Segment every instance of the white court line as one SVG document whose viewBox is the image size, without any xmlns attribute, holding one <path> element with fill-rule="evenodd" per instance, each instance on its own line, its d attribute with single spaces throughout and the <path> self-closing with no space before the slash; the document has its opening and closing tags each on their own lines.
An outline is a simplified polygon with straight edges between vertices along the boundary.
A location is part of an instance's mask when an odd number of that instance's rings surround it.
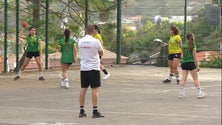
<svg viewBox="0 0 222 125">
<path fill-rule="evenodd" d="M 86 124 L 78 123 L 71 123 L 59 122 L 47 123 L 43 122 L 37 123 L 32 123 L 18 122 L 0 122 L 0 124 L 4 124 L 2 123 L 7 124 L 13 124 L 17 125 L 18 124 L 31 125 L 84 125 Z"/>
<path fill-rule="evenodd" d="M 195 118 L 211 119 L 221 119 L 221 117 L 219 117 L 213 116 L 215 117 L 209 116 L 204 116 L 192 115 L 188 114 L 190 115 L 173 114 L 169 114 L 155 113 L 144 113 L 128 112 L 111 112 L 107 111 L 109 112 L 104 112 L 104 114 L 115 114 L 120 115 L 118 114 L 131 115 L 136 115 L 151 116 L 160 116 L 175 117 L 180 117 Z M 0 107 L 0 109 L 22 109 L 37 111 L 37 110 L 40 111 L 48 111 L 63 112 L 74 112 L 78 113 L 79 111 L 80 110 L 76 111 L 78 110 L 72 110 L 56 109 L 51 109 L 35 108 L 30 108 L 14 107 Z"/>
<path fill-rule="evenodd" d="M 35 99 L 47 97 L 61 96 L 66 95 L 71 95 L 76 93 L 73 92 L 71 93 L 57 94 L 51 95 L 53 94 L 49 95 L 40 96 L 26 97 L 13 98 L 7 99 L 0 99 L 0 102 L 5 101 L 14 101 L 28 99 Z M 156 90 L 155 88 L 151 89 L 154 91 L 146 91 L 146 93 L 165 93 L 175 91 L 180 91 L 177 89 L 169 89 L 171 90 L 167 89 L 162 89 Z M 124 91 L 124 88 L 123 91 L 104 91 L 107 92 L 114 93 L 112 92 L 119 93 L 133 93 L 130 91 Z M 206 88 L 218 86 L 221 86 L 221 84 L 215 84 L 213 85 L 201 86 L 202 88 Z M 186 87 L 186 90 L 190 90 L 194 89 L 194 87 Z M 136 92 L 137 93 L 145 93 L 142 91 L 138 91 L 140 92 Z M 179 86 L 178 86 L 175 88 L 179 88 Z M 131 83 L 130 85 L 132 86 Z M 135 90 L 134 92 L 135 94 Z"/>
<path fill-rule="evenodd" d="M 0 101 L 13 101 L 27 99 L 34 99 L 46 97 L 52 97 L 57 96 L 70 95 L 74 94 L 74 92 L 70 93 L 58 94 L 51 95 L 53 94 L 49 95 L 40 96 L 26 97 L 13 98 L 7 99 L 0 99 Z"/>
</svg>

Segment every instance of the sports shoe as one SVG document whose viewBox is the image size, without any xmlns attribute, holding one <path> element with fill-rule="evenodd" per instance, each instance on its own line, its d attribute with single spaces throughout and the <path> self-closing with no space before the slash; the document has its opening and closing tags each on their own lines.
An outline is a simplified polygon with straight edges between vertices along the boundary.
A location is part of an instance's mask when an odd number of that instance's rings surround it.
<svg viewBox="0 0 222 125">
<path fill-rule="evenodd" d="M 42 76 L 40 77 L 39 78 L 40 81 L 44 81 L 46 79 Z"/>
<path fill-rule="evenodd" d="M 104 74 L 106 75 L 102 78 L 104 79 L 107 79 L 111 76 L 108 72 L 108 74 Z"/>
<path fill-rule="evenodd" d="M 185 94 L 180 94 L 179 97 L 179 99 L 183 99 L 186 98 Z"/>
<path fill-rule="evenodd" d="M 93 114 L 92 118 L 100 118 L 105 116 L 100 114 L 102 113 L 98 112 L 93 112 Z"/>
<path fill-rule="evenodd" d="M 20 75 L 19 77 L 18 75 L 13 79 L 16 80 L 20 79 Z"/>
<path fill-rule="evenodd" d="M 197 98 L 199 99 L 205 97 L 207 95 L 203 92 L 199 92 L 201 93 L 198 93 Z"/>
<path fill-rule="evenodd" d="M 164 83 L 171 83 L 171 80 L 167 79 L 162 82 Z"/>
<path fill-rule="evenodd" d="M 87 116 L 85 113 L 85 111 L 81 111 L 79 114 L 79 118 L 82 118 Z"/>
<path fill-rule="evenodd" d="M 177 84 L 180 84 L 180 80 L 177 80 Z"/>
</svg>

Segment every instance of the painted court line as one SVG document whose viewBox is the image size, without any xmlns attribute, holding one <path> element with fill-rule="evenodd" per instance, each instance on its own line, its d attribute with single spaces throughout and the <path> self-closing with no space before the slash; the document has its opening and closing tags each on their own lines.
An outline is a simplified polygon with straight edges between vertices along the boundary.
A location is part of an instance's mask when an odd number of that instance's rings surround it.
<svg viewBox="0 0 222 125">
<path fill-rule="evenodd" d="M 0 124 L 10 124 L 19 125 L 17 124 L 22 125 L 85 125 L 81 123 L 72 123 L 58 122 L 53 122 L 49 123 L 43 122 L 36 123 L 32 123 L 18 122 L 0 122 Z"/>
<path fill-rule="evenodd" d="M 191 115 L 190 114 L 188 115 L 172 114 L 155 113 L 142 113 L 136 112 L 138 113 L 134 112 L 111 112 L 107 111 L 109 112 L 104 112 L 104 114 L 114 114 L 121 115 L 119 114 L 130 115 L 136 115 L 151 116 L 161 116 L 176 117 L 180 117 L 195 118 L 211 119 L 221 119 L 221 117 L 213 116 L 207 116 Z M 79 111 L 80 110 L 76 111 L 78 110 L 72 110 L 56 109 L 52 109 L 36 108 L 30 108 L 14 107 L 0 107 L 0 109 L 21 109 L 26 110 L 41 111 L 48 111 L 63 112 L 74 112 L 78 113 Z"/>
<path fill-rule="evenodd" d="M 61 96 L 68 95 L 72 95 L 76 93 L 72 92 L 70 93 L 57 94 L 51 95 L 53 94 L 41 96 L 25 97 L 12 98 L 6 99 L 0 99 L 0 102 L 11 101 L 23 100 L 30 99 L 35 99 L 49 97 Z M 165 93 L 169 92 L 178 91 L 179 87 L 179 86 L 175 87 L 171 88 L 173 89 L 154 89 L 156 88 L 148 89 L 144 89 L 142 90 L 147 90 L 146 92 L 144 91 L 134 91 L 134 93 L 148 93 L 146 94 L 151 93 Z M 107 92 L 114 93 L 112 92 L 117 93 L 132 93 L 132 91 L 124 91 L 124 89 L 121 91 L 105 91 Z M 221 84 L 216 84 L 212 85 L 200 86 L 203 88 L 207 88 L 221 86 Z M 194 87 L 187 87 L 186 90 L 190 90 L 195 89 Z M 129 88 L 127 89 L 131 89 L 133 88 Z M 177 90 L 176 88 L 177 88 L 178 88 Z"/>
</svg>

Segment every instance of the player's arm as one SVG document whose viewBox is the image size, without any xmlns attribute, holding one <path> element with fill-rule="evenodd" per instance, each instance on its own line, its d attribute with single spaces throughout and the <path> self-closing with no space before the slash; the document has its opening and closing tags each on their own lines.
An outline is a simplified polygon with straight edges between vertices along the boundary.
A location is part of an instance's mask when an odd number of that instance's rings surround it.
<svg viewBox="0 0 222 125">
<path fill-rule="evenodd" d="M 104 56 L 103 55 L 103 48 L 99 40 L 98 42 L 98 52 L 100 57 Z"/>
<path fill-rule="evenodd" d="M 26 40 L 26 37 L 23 33 L 25 29 L 26 28 L 22 28 L 20 32 L 19 33 L 19 37 L 24 40 Z"/>
<path fill-rule="evenodd" d="M 103 55 L 103 50 L 102 50 L 98 52 L 100 54 L 98 55 L 102 57 Z"/>
<path fill-rule="evenodd" d="M 42 44 L 40 43 L 42 43 L 40 39 L 39 38 L 38 43 L 39 48 L 40 58 L 42 55 Z"/>
<path fill-rule="evenodd" d="M 192 52 L 193 56 L 197 70 L 198 72 L 200 69 L 199 64 L 197 58 L 196 52 L 196 48 L 193 48 L 193 54 Z"/>
<path fill-rule="evenodd" d="M 182 46 L 182 40 L 180 36 L 178 35 L 176 38 L 178 42 L 179 46 L 181 50 L 181 59 L 183 59 L 183 55 Z"/>
<path fill-rule="evenodd" d="M 76 52 L 77 54 L 77 47 L 75 42 L 74 47 L 74 58 L 76 63 L 77 57 Z"/>
<path fill-rule="evenodd" d="M 180 41 L 179 45 L 181 49 L 181 59 L 183 59 L 183 52 L 182 45 L 182 41 Z"/>
</svg>

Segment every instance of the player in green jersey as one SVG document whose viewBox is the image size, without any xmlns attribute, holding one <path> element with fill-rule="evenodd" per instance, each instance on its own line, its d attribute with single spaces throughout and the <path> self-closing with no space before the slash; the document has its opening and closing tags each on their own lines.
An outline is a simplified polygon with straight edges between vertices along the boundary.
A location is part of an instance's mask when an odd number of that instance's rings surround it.
<svg viewBox="0 0 222 125">
<path fill-rule="evenodd" d="M 200 84 L 198 79 L 198 75 L 197 73 L 200 69 L 196 55 L 196 48 L 194 34 L 188 32 L 186 36 L 187 40 L 188 41 L 184 42 L 182 50 L 183 50 L 183 57 L 181 66 L 182 68 L 182 80 L 180 86 L 180 93 L 179 98 L 182 99 L 186 97 L 185 94 L 185 86 L 187 79 L 187 78 L 189 71 L 194 81 L 194 84 L 197 90 L 197 97 L 200 98 L 204 97 L 205 95 L 205 93 L 201 91 L 201 89 Z"/>
<path fill-rule="evenodd" d="M 17 76 L 13 79 L 16 80 L 20 79 L 22 72 L 29 63 L 32 58 L 33 57 L 34 57 L 38 67 L 39 73 L 39 80 L 45 80 L 44 76 L 43 78 L 43 73 L 42 62 L 41 60 L 43 59 L 42 54 L 42 49 L 40 37 L 37 35 L 36 34 L 36 29 L 35 27 L 31 27 L 29 28 L 30 34 L 28 36 L 24 36 L 23 33 L 23 32 L 25 28 L 22 28 L 22 29 L 19 34 L 20 38 L 26 40 L 27 42 L 27 53 L 23 64 L 19 70 Z"/>
<path fill-rule="evenodd" d="M 70 33 L 71 34 L 69 29 L 66 29 L 64 32 L 64 36 L 61 40 L 60 38 L 59 45 L 59 51 L 60 51 L 62 55 L 61 54 L 60 64 L 61 62 L 62 76 L 61 87 L 68 89 L 69 87 L 68 77 L 68 73 L 67 72 L 69 68 L 72 64 L 73 63 L 75 62 L 77 58 L 76 55 L 76 41 L 70 37 Z"/>
</svg>

